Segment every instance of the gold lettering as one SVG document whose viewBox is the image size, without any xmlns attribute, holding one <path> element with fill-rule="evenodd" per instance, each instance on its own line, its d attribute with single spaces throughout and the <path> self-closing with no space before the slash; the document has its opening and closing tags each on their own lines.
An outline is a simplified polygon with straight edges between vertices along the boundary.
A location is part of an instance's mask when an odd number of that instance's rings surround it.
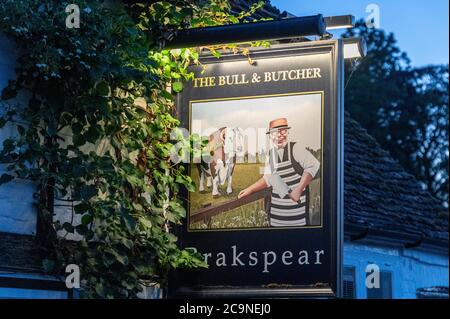
<svg viewBox="0 0 450 319">
<path fill-rule="evenodd" d="M 296 79 L 304 79 L 305 77 L 305 69 L 299 69 L 297 73 L 298 78 Z"/>
<path fill-rule="evenodd" d="M 202 78 L 194 78 L 194 88 L 200 87 L 210 87 L 215 86 L 215 77 L 204 77 Z"/>
<path fill-rule="evenodd" d="M 207 86 L 208 80 L 208 78 L 199 78 L 200 83 L 200 87 L 204 87 Z"/>
<path fill-rule="evenodd" d="M 304 69 L 297 69 L 276 71 L 264 72 L 263 77 L 263 82 L 273 82 L 284 81 L 291 80 L 289 81 L 298 80 L 316 78 L 320 78 L 322 77 L 320 68 L 306 68 Z M 250 82 L 246 74 L 233 74 L 229 75 L 223 75 L 217 76 L 217 82 L 216 77 L 212 77 L 194 78 L 193 81 L 194 88 L 201 87 L 212 87 L 216 85 L 221 86 L 227 86 L 249 84 Z M 252 77 L 252 83 L 256 83 L 260 82 L 260 80 L 256 81 Z M 253 77 L 256 75 L 254 73 Z"/>
<path fill-rule="evenodd" d="M 295 80 L 299 78 L 295 76 L 296 70 L 290 70 L 288 74 L 289 81 L 290 80 Z"/>
<path fill-rule="evenodd" d="M 275 83 L 276 82 L 280 80 L 280 73 L 278 72 L 272 72 L 272 79 Z"/>
<path fill-rule="evenodd" d="M 321 77 L 320 70 L 321 72 L 320 68 L 314 68 L 314 78 L 321 78 Z"/>
<path fill-rule="evenodd" d="M 248 84 L 249 82 L 248 78 L 247 80 L 246 78 L 246 74 L 241 74 L 241 84 Z"/>
</svg>

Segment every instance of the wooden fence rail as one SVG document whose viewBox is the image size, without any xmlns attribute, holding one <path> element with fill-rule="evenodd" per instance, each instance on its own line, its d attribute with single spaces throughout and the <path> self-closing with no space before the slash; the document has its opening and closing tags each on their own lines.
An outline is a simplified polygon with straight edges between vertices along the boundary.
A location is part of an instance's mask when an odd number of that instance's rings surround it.
<svg viewBox="0 0 450 319">
<path fill-rule="evenodd" d="M 209 225 L 212 217 L 222 213 L 233 209 L 250 203 L 257 200 L 264 199 L 264 208 L 266 212 L 268 217 L 270 213 L 270 207 L 272 188 L 271 187 L 264 189 L 247 196 L 237 199 L 230 200 L 220 204 L 213 206 L 206 207 L 199 210 L 190 216 L 190 224 L 203 221 L 205 224 Z"/>
</svg>

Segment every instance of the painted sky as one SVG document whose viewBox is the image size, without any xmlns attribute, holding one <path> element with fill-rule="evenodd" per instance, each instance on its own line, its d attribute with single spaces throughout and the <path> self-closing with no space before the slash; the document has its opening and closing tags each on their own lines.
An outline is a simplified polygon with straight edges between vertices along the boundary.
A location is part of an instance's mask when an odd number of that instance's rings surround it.
<svg viewBox="0 0 450 319">
<path fill-rule="evenodd" d="M 205 135 L 209 134 L 221 127 L 239 127 L 243 129 L 253 128 L 256 136 L 261 132 L 265 143 L 266 133 L 269 121 L 281 117 L 286 117 L 291 128 L 290 135 L 291 140 L 295 141 L 304 147 L 310 147 L 316 150 L 320 148 L 321 143 L 321 94 L 308 94 L 306 95 L 284 96 L 236 100 L 232 100 L 194 103 L 192 106 L 192 132 L 198 134 L 201 132 Z M 259 142 L 261 139 L 261 134 L 259 134 Z M 260 149 L 259 145 L 255 148 Z M 205 133 L 208 128 L 209 132 Z"/>
<path fill-rule="evenodd" d="M 422 66 L 430 64 L 448 64 L 449 60 L 449 0 L 377 0 L 373 1 L 363 0 L 318 0 L 314 1 L 300 0 L 271 0 L 271 4 L 275 6 L 282 11 L 287 11 L 297 16 L 315 15 L 320 13 L 326 16 L 353 14 L 357 19 L 367 17 L 366 8 L 369 4 L 377 4 L 380 9 L 380 27 L 388 32 L 393 32 L 401 49 L 407 53 L 413 66 Z M 339 35 L 339 31 L 334 34 Z"/>
</svg>

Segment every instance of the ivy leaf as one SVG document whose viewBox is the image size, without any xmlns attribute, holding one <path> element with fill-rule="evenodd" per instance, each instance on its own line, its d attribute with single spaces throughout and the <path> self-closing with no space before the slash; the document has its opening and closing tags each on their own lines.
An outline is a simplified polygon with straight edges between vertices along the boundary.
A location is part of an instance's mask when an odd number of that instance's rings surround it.
<svg viewBox="0 0 450 319">
<path fill-rule="evenodd" d="M 183 89 L 183 83 L 181 82 L 175 82 L 172 84 L 172 88 L 175 93 L 181 92 Z"/>
<path fill-rule="evenodd" d="M 84 225 L 89 225 L 93 220 L 93 216 L 90 214 L 86 214 L 82 216 L 81 223 Z"/>
<path fill-rule="evenodd" d="M 143 180 L 139 178 L 136 176 L 130 175 L 128 175 L 125 177 L 128 182 L 133 186 L 141 186 L 143 184 Z"/>
<path fill-rule="evenodd" d="M 80 191 L 80 193 L 81 199 L 86 201 L 93 197 L 93 196 L 97 195 L 97 190 L 94 186 L 90 185 L 86 185 L 85 187 L 84 185 Z"/>
<path fill-rule="evenodd" d="M 122 218 L 126 226 L 129 230 L 134 230 L 134 229 L 136 226 L 136 220 L 131 216 L 126 208 L 122 208 L 121 212 Z"/>
<path fill-rule="evenodd" d="M 126 238 L 122 238 L 122 244 L 129 249 L 131 249 L 132 248 L 134 244 L 132 240 Z"/>
<path fill-rule="evenodd" d="M 74 206 L 74 210 L 75 214 L 84 214 L 89 208 L 89 206 L 85 203 L 81 203 Z"/>
<path fill-rule="evenodd" d="M 73 225 L 71 223 L 65 222 L 62 227 L 69 233 L 74 233 L 74 229 L 75 229 Z"/>
<path fill-rule="evenodd" d="M 4 173 L 0 178 L 0 185 L 7 183 L 14 179 L 14 176 Z"/>
<path fill-rule="evenodd" d="M 100 297 L 104 298 L 106 295 L 106 290 L 103 284 L 101 283 L 97 283 L 95 286 L 95 291 Z"/>
<path fill-rule="evenodd" d="M 122 264 L 125 265 L 127 265 L 129 262 L 129 260 L 127 256 L 125 255 L 123 255 L 116 251 L 113 252 L 115 252 L 114 255 L 115 256 L 117 261 Z"/>
<path fill-rule="evenodd" d="M 98 140 L 101 134 L 100 130 L 97 128 L 93 126 L 90 126 L 86 133 L 85 132 L 84 136 L 89 143 L 95 144 L 97 140 Z"/>
<path fill-rule="evenodd" d="M 115 260 L 124 265 L 127 265 L 129 262 L 128 256 L 120 251 L 123 249 L 118 249 L 115 247 L 110 246 L 105 249 L 105 255 L 109 255 L 107 254 L 114 256 Z"/>
<path fill-rule="evenodd" d="M 73 136 L 73 144 L 75 147 L 79 147 L 85 144 L 86 142 L 86 140 L 83 134 L 77 134 Z"/>
<path fill-rule="evenodd" d="M 88 228 L 85 225 L 81 224 L 82 225 L 77 225 L 75 228 L 76 232 L 79 234 L 83 236 L 88 232 Z"/>
<path fill-rule="evenodd" d="M 173 243 L 177 242 L 177 238 L 174 234 L 168 233 L 166 233 L 166 236 L 169 242 Z"/>
<path fill-rule="evenodd" d="M 165 90 L 163 90 L 159 93 L 162 98 L 164 98 L 168 100 L 173 100 L 173 95 L 169 92 Z"/>
<path fill-rule="evenodd" d="M 76 135 L 80 134 L 83 129 L 83 125 L 81 123 L 77 122 L 73 124 L 72 124 L 71 128 L 74 135 Z"/>
<path fill-rule="evenodd" d="M 240 22 L 238 18 L 234 16 L 230 16 L 229 18 L 231 23 L 236 24 L 238 24 Z"/>
<path fill-rule="evenodd" d="M 104 81 L 103 81 L 98 84 L 97 83 L 96 90 L 97 94 L 101 96 L 108 96 L 110 91 L 110 89 L 108 83 Z"/>
<path fill-rule="evenodd" d="M 140 217 L 139 220 L 143 226 L 144 226 L 149 229 L 153 228 L 152 227 L 152 225 L 151 220 L 150 222 L 147 218 L 143 217 Z"/>
</svg>

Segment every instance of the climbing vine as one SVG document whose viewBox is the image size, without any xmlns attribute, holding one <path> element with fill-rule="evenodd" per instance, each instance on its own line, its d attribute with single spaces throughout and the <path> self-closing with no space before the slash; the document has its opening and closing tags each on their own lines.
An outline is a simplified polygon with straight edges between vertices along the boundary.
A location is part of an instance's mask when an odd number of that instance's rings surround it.
<svg viewBox="0 0 450 319">
<path fill-rule="evenodd" d="M 170 134 L 180 123 L 174 116 L 174 96 L 192 76 L 188 70 L 189 63 L 198 63 L 199 49 L 162 50 L 163 43 L 175 35 L 179 28 L 216 25 L 247 21 L 262 4 L 256 4 L 249 11 L 236 16 L 231 14 L 228 0 L 143 2 L 79 0 L 75 2 L 81 9 L 81 28 L 67 28 L 65 24 L 67 2 L 58 0 L 3 0 L 0 4 L 0 31 L 14 39 L 20 50 L 16 71 L 16 79 L 11 79 L 1 95 L 0 128 L 9 124 L 17 133 L 4 141 L 0 154 L 0 160 L 8 172 L 0 176 L 0 185 L 16 178 L 32 180 L 37 184 L 38 240 L 46 255 L 43 266 L 46 271 L 63 275 L 67 264 L 77 264 L 80 268 L 83 298 L 135 298 L 145 283 L 158 283 L 165 288 L 168 271 L 174 267 L 206 267 L 198 253 L 177 248 L 177 238 L 170 231 L 171 227 L 182 222 L 186 212 L 179 193 L 182 188 L 193 191 L 194 185 L 182 166 L 173 165 L 168 157 L 172 144 Z M 54 212 L 55 201 L 70 203 L 73 209 L 69 216 L 57 216 Z M 248 49 L 229 44 L 225 49 L 248 55 Z M 219 47 L 210 47 L 212 53 L 220 57 Z"/>
</svg>

